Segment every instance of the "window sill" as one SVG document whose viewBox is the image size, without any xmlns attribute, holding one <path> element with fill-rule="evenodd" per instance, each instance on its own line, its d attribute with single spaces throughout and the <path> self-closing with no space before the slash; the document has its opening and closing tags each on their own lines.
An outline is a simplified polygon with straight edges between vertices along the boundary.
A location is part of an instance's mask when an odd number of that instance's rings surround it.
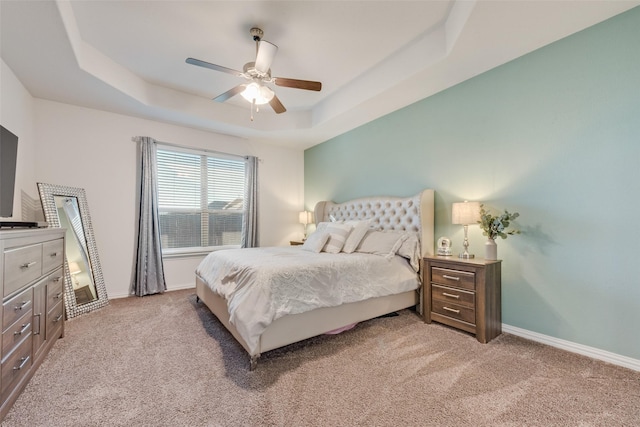
<svg viewBox="0 0 640 427">
<path fill-rule="evenodd" d="M 163 259 L 183 258 L 202 257 L 207 255 L 212 252 L 228 249 L 238 249 L 241 247 L 238 245 L 232 245 L 228 246 L 221 246 L 208 248 L 186 249 L 171 249 L 163 251 L 162 256 Z"/>
</svg>

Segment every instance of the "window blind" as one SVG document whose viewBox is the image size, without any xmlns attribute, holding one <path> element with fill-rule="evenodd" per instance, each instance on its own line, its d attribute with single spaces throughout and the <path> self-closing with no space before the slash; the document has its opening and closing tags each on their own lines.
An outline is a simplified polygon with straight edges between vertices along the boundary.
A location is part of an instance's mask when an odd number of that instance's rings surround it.
<svg viewBox="0 0 640 427">
<path fill-rule="evenodd" d="M 245 161 L 214 156 L 206 153 L 168 149 L 158 147 L 157 153 L 159 216 L 163 253 L 175 253 L 197 251 L 209 251 L 217 247 L 241 245 L 242 222 L 245 211 L 244 201 L 245 187 Z"/>
</svg>

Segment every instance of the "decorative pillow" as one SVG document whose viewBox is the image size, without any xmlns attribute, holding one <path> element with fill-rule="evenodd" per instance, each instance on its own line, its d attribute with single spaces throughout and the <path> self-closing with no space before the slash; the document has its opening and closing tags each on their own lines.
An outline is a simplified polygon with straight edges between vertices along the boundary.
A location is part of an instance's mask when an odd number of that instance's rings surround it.
<svg viewBox="0 0 640 427">
<path fill-rule="evenodd" d="M 321 222 L 316 225 L 316 232 L 322 232 L 326 230 L 326 227 L 331 223 L 327 222 Z"/>
<path fill-rule="evenodd" d="M 412 232 L 406 232 L 407 236 L 396 253 L 396 254 L 405 258 L 408 260 L 412 268 L 417 272 L 419 271 L 420 263 L 420 243 L 418 233 Z"/>
<path fill-rule="evenodd" d="M 301 249 L 317 253 L 321 252 L 322 249 L 325 245 L 329 238 L 329 235 L 326 231 L 316 230 L 314 233 L 310 234 L 302 246 Z"/>
<path fill-rule="evenodd" d="M 362 221 L 346 221 L 345 224 L 353 226 L 353 228 L 348 236 L 342 249 L 342 252 L 349 253 L 353 253 L 356 249 L 364 237 L 367 232 L 370 228 L 371 220 L 364 220 Z"/>
<path fill-rule="evenodd" d="M 326 228 L 326 232 L 330 236 L 323 249 L 323 251 L 330 253 L 339 253 L 343 247 L 348 236 L 353 226 L 345 224 L 337 223 L 330 223 Z"/>
<path fill-rule="evenodd" d="M 407 233 L 394 231 L 386 231 L 368 230 L 357 249 L 356 252 L 380 255 L 390 258 L 394 256 L 402 244 L 408 237 Z"/>
</svg>

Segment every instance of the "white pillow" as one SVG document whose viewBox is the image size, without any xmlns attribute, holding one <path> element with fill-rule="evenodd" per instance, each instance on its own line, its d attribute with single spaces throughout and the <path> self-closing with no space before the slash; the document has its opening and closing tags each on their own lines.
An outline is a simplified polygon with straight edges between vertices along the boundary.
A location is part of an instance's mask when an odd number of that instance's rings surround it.
<svg viewBox="0 0 640 427">
<path fill-rule="evenodd" d="M 321 222 L 316 225 L 316 232 L 322 232 L 326 230 L 326 227 L 331 223 L 327 222 Z"/>
<path fill-rule="evenodd" d="M 325 245 L 329 238 L 329 234 L 323 231 L 317 230 L 309 236 L 303 244 L 301 249 L 312 252 L 319 253 Z"/>
<path fill-rule="evenodd" d="M 323 249 L 323 251 L 330 253 L 339 253 L 343 247 L 348 236 L 353 226 L 345 224 L 337 223 L 331 223 L 326 227 L 325 231 L 330 236 Z"/>
<path fill-rule="evenodd" d="M 405 232 L 368 230 L 357 249 L 356 252 L 380 255 L 384 256 L 388 258 L 393 257 L 403 242 L 407 239 L 408 235 Z"/>
<path fill-rule="evenodd" d="M 349 253 L 353 253 L 356 249 L 364 237 L 367 232 L 370 228 L 371 220 L 365 220 L 361 221 L 348 221 L 344 223 L 353 227 L 353 228 L 348 236 L 342 249 L 342 252 Z"/>
<path fill-rule="evenodd" d="M 419 240 L 418 233 L 412 232 L 406 232 L 407 238 L 403 242 L 398 250 L 396 254 L 405 258 L 408 260 L 412 268 L 417 272 L 419 271 L 420 263 L 420 244 Z"/>
</svg>

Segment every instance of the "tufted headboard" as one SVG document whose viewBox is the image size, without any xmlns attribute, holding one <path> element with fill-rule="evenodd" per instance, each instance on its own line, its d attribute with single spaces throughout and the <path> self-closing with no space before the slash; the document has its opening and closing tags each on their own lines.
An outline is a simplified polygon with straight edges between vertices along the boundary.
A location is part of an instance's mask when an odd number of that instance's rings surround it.
<svg viewBox="0 0 640 427">
<path fill-rule="evenodd" d="M 322 201 L 317 203 L 314 210 L 316 224 L 325 221 L 330 221 L 330 215 L 338 221 L 348 220 L 373 219 L 373 223 L 379 230 L 391 230 L 414 231 L 419 233 L 421 237 L 421 246 L 422 256 L 434 255 L 434 190 L 427 189 L 415 196 L 407 198 L 393 197 L 372 197 L 356 199 L 341 203 L 336 203 L 329 201 Z"/>
</svg>

